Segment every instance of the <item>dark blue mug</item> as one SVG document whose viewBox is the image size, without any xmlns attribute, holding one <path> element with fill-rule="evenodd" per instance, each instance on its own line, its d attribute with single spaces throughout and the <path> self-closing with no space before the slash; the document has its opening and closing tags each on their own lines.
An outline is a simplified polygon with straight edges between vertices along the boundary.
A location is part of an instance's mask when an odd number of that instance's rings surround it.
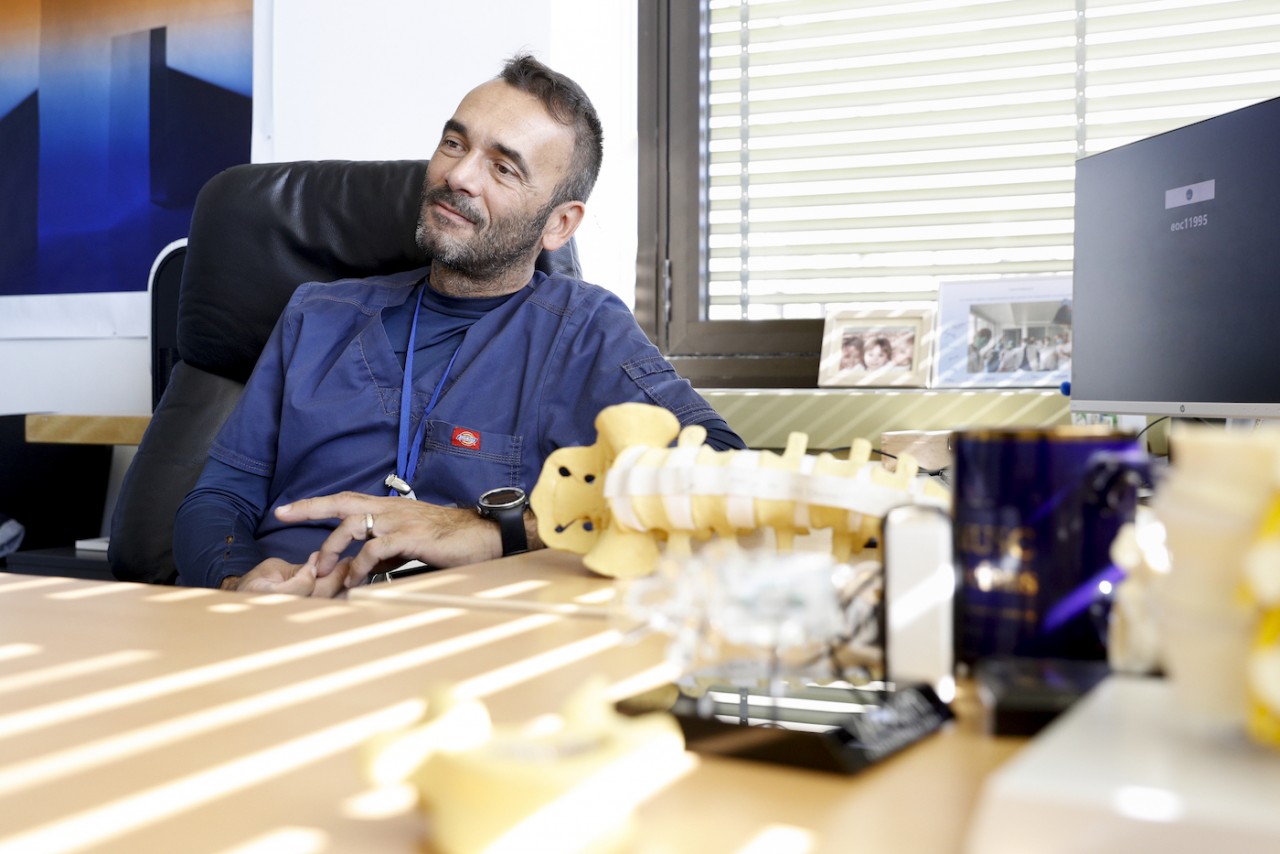
<svg viewBox="0 0 1280 854">
<path fill-rule="evenodd" d="M 1095 425 L 1040 429 L 1030 428 L 966 430 L 953 433 L 953 535 L 956 572 L 956 661 L 970 663 L 991 655 L 1105 659 L 1105 621 L 1111 587 L 1122 577 L 1110 558 L 1110 546 L 1121 526 L 1135 517 L 1138 489 L 1148 476 L 1147 460 L 1134 435 Z"/>
</svg>

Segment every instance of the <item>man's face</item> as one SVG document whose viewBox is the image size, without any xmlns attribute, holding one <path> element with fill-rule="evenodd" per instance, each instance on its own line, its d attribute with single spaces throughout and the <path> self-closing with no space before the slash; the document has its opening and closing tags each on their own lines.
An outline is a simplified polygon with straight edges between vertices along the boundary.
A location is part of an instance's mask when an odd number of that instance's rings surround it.
<svg viewBox="0 0 1280 854">
<path fill-rule="evenodd" d="M 536 98 L 499 80 L 486 83 L 469 93 L 447 124 L 427 172 L 417 234 L 419 245 L 439 263 L 482 283 L 525 268 L 542 248 L 543 231 L 555 206 L 550 203 L 557 185 L 567 173 L 573 149 L 573 131 L 555 121 Z"/>
</svg>

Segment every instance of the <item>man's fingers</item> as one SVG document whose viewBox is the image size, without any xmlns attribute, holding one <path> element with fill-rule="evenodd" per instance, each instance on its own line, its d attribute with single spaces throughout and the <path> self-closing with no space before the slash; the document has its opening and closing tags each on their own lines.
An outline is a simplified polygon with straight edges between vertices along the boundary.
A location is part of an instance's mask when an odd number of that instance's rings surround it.
<svg viewBox="0 0 1280 854">
<path fill-rule="evenodd" d="M 303 499 L 276 508 L 275 513 L 279 520 L 288 522 L 311 521 L 346 517 L 368 513 L 377 513 L 379 505 L 388 499 L 354 492 L 343 492 L 336 494 Z"/>
<path fill-rule="evenodd" d="M 317 598 L 333 598 L 346 592 L 347 587 L 345 582 L 350 566 L 350 558 L 340 560 L 332 573 L 324 578 L 317 579 L 314 589 L 310 595 Z"/>
<path fill-rule="evenodd" d="M 316 585 L 315 567 L 304 565 L 295 572 L 285 577 L 278 576 L 274 578 L 259 576 L 246 575 L 241 585 L 238 589 L 250 592 L 279 593 L 302 596 L 310 596 Z"/>
<path fill-rule="evenodd" d="M 366 539 L 366 518 L 364 513 L 357 516 L 344 517 L 325 539 L 316 555 L 316 569 L 318 577 L 327 577 L 337 566 L 344 552 L 353 541 Z"/>
<path fill-rule="evenodd" d="M 307 563 L 314 566 L 314 577 L 319 580 L 329 579 L 348 588 L 363 583 L 371 573 L 415 559 L 441 566 L 455 565 L 492 556 L 488 538 L 496 540 L 496 530 L 480 529 L 485 536 L 475 538 L 465 535 L 477 525 L 491 525 L 463 509 L 442 507 L 399 497 L 374 496 L 351 492 L 298 500 L 275 509 L 277 517 L 285 523 L 336 519 L 337 523 Z M 348 569 L 338 570 L 344 554 L 351 552 L 353 543 L 363 543 Z"/>
<path fill-rule="evenodd" d="M 366 543 L 351 561 L 346 583 L 348 588 L 362 584 L 371 572 L 379 571 L 383 564 L 395 558 L 401 558 L 394 565 L 407 561 L 399 547 L 394 536 L 384 537 L 380 536 Z"/>
</svg>

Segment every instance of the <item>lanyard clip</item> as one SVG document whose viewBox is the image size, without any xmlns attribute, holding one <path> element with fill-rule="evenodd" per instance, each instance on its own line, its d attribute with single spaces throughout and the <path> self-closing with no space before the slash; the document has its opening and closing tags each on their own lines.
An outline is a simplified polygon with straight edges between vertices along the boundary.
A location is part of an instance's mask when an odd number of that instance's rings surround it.
<svg viewBox="0 0 1280 854">
<path fill-rule="evenodd" d="M 401 496 L 416 500 L 416 496 L 411 486 L 394 472 L 393 472 L 384 479 L 384 485 Z"/>
</svg>

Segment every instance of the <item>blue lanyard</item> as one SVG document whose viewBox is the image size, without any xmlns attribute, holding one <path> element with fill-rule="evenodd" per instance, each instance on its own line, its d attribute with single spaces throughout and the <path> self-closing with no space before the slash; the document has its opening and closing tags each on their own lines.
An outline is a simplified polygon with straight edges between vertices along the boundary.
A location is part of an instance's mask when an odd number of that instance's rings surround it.
<svg viewBox="0 0 1280 854">
<path fill-rule="evenodd" d="M 447 381 L 460 349 L 460 345 L 454 352 L 425 409 L 411 445 L 408 438 L 413 379 L 414 352 L 419 315 L 426 287 L 424 281 L 418 296 L 411 325 L 405 361 L 400 410 L 396 472 L 406 484 L 411 483 L 415 473 L 428 419 L 436 405 Z M 393 496 L 403 494 L 392 486 L 388 494 Z"/>
</svg>

